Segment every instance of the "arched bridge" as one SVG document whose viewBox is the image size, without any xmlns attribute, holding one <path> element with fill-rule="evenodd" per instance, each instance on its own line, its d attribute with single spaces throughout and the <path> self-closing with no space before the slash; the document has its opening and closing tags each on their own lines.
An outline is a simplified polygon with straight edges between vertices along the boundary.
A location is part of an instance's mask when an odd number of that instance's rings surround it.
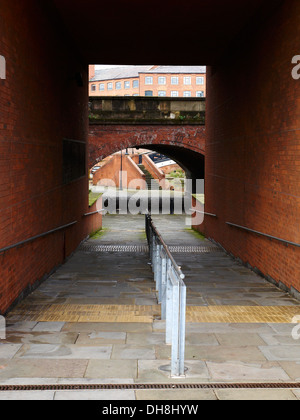
<svg viewBox="0 0 300 420">
<path fill-rule="evenodd" d="M 157 151 L 168 156 L 180 164 L 187 172 L 191 178 L 204 178 L 205 134 L 205 98 L 165 98 L 129 97 L 95 97 L 90 99 L 89 155 L 89 168 L 93 166 L 104 158 L 120 150 L 133 147 L 142 147 Z"/>
</svg>

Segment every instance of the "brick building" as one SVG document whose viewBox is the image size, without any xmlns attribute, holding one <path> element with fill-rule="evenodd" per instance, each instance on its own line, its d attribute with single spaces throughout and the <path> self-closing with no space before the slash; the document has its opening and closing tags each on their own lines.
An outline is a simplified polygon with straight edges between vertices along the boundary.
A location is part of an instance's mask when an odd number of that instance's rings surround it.
<svg viewBox="0 0 300 420">
<path fill-rule="evenodd" d="M 202 66 L 126 66 L 96 70 L 94 64 L 90 69 L 89 96 L 145 96 L 178 97 L 206 97 L 206 67 Z"/>
</svg>

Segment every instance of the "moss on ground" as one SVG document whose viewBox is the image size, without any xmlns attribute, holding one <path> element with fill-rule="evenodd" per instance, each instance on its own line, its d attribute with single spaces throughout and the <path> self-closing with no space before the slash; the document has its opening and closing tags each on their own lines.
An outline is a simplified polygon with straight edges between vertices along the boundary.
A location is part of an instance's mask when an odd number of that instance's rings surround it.
<svg viewBox="0 0 300 420">
<path fill-rule="evenodd" d="M 185 228 L 185 230 L 191 233 L 195 237 L 200 240 L 204 241 L 205 240 L 205 236 L 201 233 L 194 229 L 190 228 Z"/>
<path fill-rule="evenodd" d="M 95 240 L 101 238 L 107 230 L 106 228 L 102 228 L 102 229 L 96 231 L 92 233 L 91 233 L 89 238 L 93 240 Z"/>
</svg>

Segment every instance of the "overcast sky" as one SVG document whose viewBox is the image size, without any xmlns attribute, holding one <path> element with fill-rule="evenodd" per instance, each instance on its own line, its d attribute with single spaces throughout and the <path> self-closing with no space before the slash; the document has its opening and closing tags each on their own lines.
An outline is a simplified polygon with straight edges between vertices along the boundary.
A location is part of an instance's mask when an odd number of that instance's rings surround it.
<svg viewBox="0 0 300 420">
<path fill-rule="evenodd" d="M 110 68 L 119 67 L 122 65 L 96 65 L 96 70 L 101 69 Z"/>
</svg>

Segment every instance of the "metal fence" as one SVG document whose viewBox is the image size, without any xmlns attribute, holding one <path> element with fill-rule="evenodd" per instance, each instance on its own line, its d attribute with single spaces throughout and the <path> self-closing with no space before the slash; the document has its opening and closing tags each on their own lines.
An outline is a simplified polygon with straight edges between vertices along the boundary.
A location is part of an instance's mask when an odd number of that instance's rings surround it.
<svg viewBox="0 0 300 420">
<path fill-rule="evenodd" d="M 184 282 L 185 276 L 175 261 L 163 239 L 154 224 L 151 216 L 148 212 L 146 215 L 146 231 L 154 277 L 158 294 L 158 300 L 161 305 L 161 314 L 162 320 L 166 320 L 166 344 L 171 344 L 171 376 L 175 377 L 184 376 L 185 370 L 184 364 L 185 356 L 185 334 L 186 312 L 186 286 Z"/>
</svg>

